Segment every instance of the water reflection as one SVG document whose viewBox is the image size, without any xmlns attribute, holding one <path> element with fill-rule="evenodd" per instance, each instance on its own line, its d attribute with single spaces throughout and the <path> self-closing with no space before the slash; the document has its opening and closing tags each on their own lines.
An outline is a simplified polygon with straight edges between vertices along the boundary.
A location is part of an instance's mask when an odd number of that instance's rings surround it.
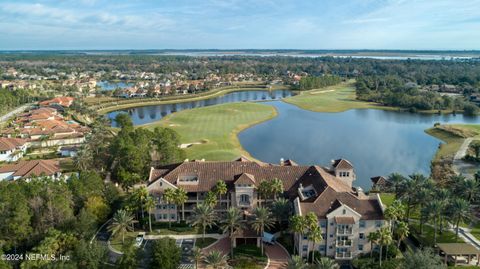
<svg viewBox="0 0 480 269">
<path fill-rule="evenodd" d="M 183 110 L 232 102 L 253 101 L 257 101 L 261 97 L 262 100 L 278 100 L 282 98 L 292 96 L 292 92 L 288 90 L 274 90 L 270 91 L 254 90 L 252 91 L 244 91 L 232 92 L 225 95 L 198 101 L 192 101 L 170 104 L 147 106 L 116 111 L 107 114 L 108 118 L 113 120 L 118 113 L 127 112 L 131 117 L 135 125 L 144 124 L 159 120 L 169 114 Z M 114 121 L 112 121 L 112 126 L 116 126 Z M 147 117 L 144 115 L 150 115 Z"/>
<path fill-rule="evenodd" d="M 351 110 L 340 113 L 319 113 L 303 110 L 283 102 L 266 102 L 277 107 L 279 115 L 274 119 L 252 127 L 240 133 L 239 138 L 242 145 L 252 156 L 263 161 L 274 163 L 278 163 L 280 158 L 292 159 L 301 164 L 311 164 L 328 165 L 332 159 L 341 158 L 349 159 L 356 166 L 357 180 L 355 184 L 366 189 L 370 188 L 370 177 L 381 175 L 388 175 L 395 171 L 406 175 L 417 172 L 429 174 L 430 170 L 430 163 L 441 141 L 423 132 L 436 122 L 445 123 L 480 123 L 480 118 L 465 117 L 461 114 L 453 115 L 427 115 L 370 109 L 366 110 Z"/>
</svg>

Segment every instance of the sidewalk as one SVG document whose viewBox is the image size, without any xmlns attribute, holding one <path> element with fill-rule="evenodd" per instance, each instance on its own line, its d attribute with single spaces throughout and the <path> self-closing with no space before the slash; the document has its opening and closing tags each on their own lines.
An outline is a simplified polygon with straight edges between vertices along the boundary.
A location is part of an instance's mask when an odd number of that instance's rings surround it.
<svg viewBox="0 0 480 269">
<path fill-rule="evenodd" d="M 25 104 L 19 107 L 18 107 L 11 111 L 1 116 L 0 117 L 0 124 L 2 124 L 12 117 L 16 115 L 17 114 L 21 113 L 29 108 L 34 104 L 32 103 L 28 103 L 30 104 Z"/>
</svg>

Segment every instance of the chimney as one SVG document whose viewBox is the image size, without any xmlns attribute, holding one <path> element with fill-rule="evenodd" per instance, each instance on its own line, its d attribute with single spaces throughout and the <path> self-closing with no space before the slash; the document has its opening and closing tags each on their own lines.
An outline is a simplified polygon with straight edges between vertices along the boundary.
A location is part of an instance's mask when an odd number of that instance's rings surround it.
<svg viewBox="0 0 480 269">
<path fill-rule="evenodd" d="M 283 166 L 284 166 L 285 163 L 284 158 L 281 158 L 280 161 L 280 165 Z"/>
</svg>

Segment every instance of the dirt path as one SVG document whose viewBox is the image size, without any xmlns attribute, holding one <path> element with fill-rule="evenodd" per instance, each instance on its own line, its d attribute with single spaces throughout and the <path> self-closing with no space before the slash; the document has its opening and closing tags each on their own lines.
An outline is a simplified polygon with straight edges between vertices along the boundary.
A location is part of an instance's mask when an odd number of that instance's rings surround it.
<svg viewBox="0 0 480 269">
<path fill-rule="evenodd" d="M 473 180 L 474 176 L 470 171 L 474 170 L 478 169 L 478 166 L 474 164 L 465 161 L 462 159 L 466 156 L 470 143 L 475 139 L 473 138 L 466 138 L 455 155 L 453 161 L 453 169 L 456 174 L 461 174 L 467 178 Z"/>
</svg>

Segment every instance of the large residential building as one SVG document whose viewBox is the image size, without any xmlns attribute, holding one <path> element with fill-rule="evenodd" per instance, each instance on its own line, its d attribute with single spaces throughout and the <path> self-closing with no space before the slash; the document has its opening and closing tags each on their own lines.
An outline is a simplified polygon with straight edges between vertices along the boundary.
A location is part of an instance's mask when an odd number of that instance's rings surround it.
<svg viewBox="0 0 480 269">
<path fill-rule="evenodd" d="M 349 260 L 361 253 L 367 253 L 371 250 L 367 240 L 368 234 L 377 230 L 384 225 L 383 206 L 378 195 L 367 196 L 361 189 L 352 186 L 355 176 L 353 166 L 347 160 L 341 159 L 333 161 L 331 167 L 309 166 L 298 165 L 294 162 L 289 160 L 283 160 L 277 165 L 253 161 L 243 157 L 233 161 L 218 162 L 200 161 L 186 161 L 182 163 L 151 169 L 147 188 L 150 194 L 156 197 L 157 207 L 151 212 L 157 221 L 176 221 L 182 218 L 187 219 L 193 212 L 195 206 L 204 200 L 208 191 L 212 191 L 217 181 L 224 181 L 229 191 L 220 200 L 215 209 L 220 215 L 232 205 L 241 209 L 246 220 L 252 209 L 259 205 L 259 197 L 257 189 L 261 181 L 279 179 L 283 183 L 284 191 L 283 195 L 293 203 L 294 214 L 303 215 L 313 211 L 319 219 L 318 225 L 322 228 L 324 240 L 316 245 L 314 249 L 325 255 L 339 259 Z M 184 188 L 188 194 L 188 200 L 181 209 L 165 202 L 162 196 L 167 188 Z M 237 235 L 235 243 L 247 242 L 246 238 L 251 239 L 255 242 L 260 243 L 260 236 L 250 230 L 246 230 L 241 235 Z M 301 255 L 306 256 L 309 248 L 308 240 L 295 235 L 295 246 Z"/>
<path fill-rule="evenodd" d="M 0 137 L 0 162 L 12 162 L 16 161 L 21 158 L 26 151 L 28 147 L 29 144 L 27 140 L 19 138 L 8 138 Z"/>
<path fill-rule="evenodd" d="M 52 179 L 60 179 L 62 176 L 61 169 L 58 161 L 52 160 L 33 160 L 29 161 L 20 161 L 16 163 L 8 164 L 0 167 L 0 180 L 17 180 L 22 179 L 28 181 L 35 177 L 43 176 L 48 177 Z"/>
</svg>

